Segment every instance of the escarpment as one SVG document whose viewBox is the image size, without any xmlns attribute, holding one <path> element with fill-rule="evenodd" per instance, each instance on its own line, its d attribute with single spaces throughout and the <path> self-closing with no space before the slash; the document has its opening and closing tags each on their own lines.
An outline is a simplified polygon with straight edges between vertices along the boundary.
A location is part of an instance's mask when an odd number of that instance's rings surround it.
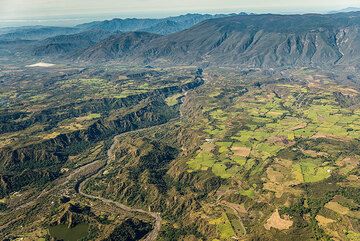
<svg viewBox="0 0 360 241">
<path fill-rule="evenodd" d="M 23 130 L 37 123 L 46 123 L 49 127 L 53 127 L 60 122 L 67 119 L 77 117 L 90 112 L 108 114 L 115 109 L 127 108 L 136 104 L 143 100 L 152 96 L 162 96 L 166 97 L 172 94 L 195 88 L 203 84 L 203 80 L 200 78 L 196 78 L 196 79 L 187 83 L 177 86 L 172 86 L 160 88 L 146 93 L 133 95 L 122 98 L 109 98 L 93 99 L 70 103 L 65 105 L 45 109 L 37 113 L 18 112 L 14 113 L 5 113 L 0 115 L 0 134 Z"/>
</svg>

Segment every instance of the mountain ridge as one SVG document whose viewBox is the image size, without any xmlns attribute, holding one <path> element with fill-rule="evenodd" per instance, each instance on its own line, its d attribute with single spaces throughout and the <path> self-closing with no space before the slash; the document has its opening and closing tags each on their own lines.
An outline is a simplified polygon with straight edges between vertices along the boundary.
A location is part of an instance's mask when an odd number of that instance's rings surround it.
<svg viewBox="0 0 360 241">
<path fill-rule="evenodd" d="M 39 42 L 34 48 L 34 55 L 37 56 L 56 55 L 67 54 L 73 51 L 78 51 L 82 49 L 85 49 L 95 44 L 113 34 L 115 34 L 108 31 L 100 30 L 89 30 L 84 32 L 68 35 L 59 35 L 54 37 L 48 38 Z"/>
<path fill-rule="evenodd" d="M 151 65 L 180 65 L 184 64 L 197 65 L 260 67 L 274 67 L 295 66 L 299 67 L 344 65 L 355 66 L 360 66 L 360 12 L 352 12 L 348 13 L 326 14 L 301 14 L 287 15 L 273 14 L 245 15 L 239 14 L 208 19 L 200 22 L 189 28 L 183 29 L 177 24 L 176 20 L 194 23 L 192 19 L 196 22 L 199 16 L 206 18 L 207 15 L 185 15 L 159 22 L 148 29 L 136 31 L 119 31 L 119 26 L 126 30 L 125 20 L 120 20 L 120 25 L 114 20 L 100 22 L 105 25 L 104 29 L 92 26 L 77 33 L 53 37 L 27 44 L 35 47 L 11 48 L 26 58 L 30 56 L 41 58 L 83 62 L 88 63 L 115 61 L 128 64 Z M 138 23 L 136 28 L 143 28 L 145 25 L 137 19 L 129 19 Z M 162 30 L 162 34 L 153 33 Z"/>
<path fill-rule="evenodd" d="M 95 29 L 100 29 L 110 31 L 118 31 L 125 32 L 134 31 L 147 32 L 159 34 L 168 34 L 183 30 L 192 26 L 198 23 L 208 19 L 219 18 L 229 16 L 240 15 L 244 15 L 247 13 L 241 13 L 237 14 L 213 14 L 215 15 L 207 14 L 191 14 L 181 15 L 173 17 L 159 18 L 127 18 L 123 19 L 119 18 L 115 18 L 110 20 L 98 21 L 91 22 L 75 26 L 76 28 L 84 30 Z M 172 23 L 171 28 L 166 28 L 166 23 Z M 175 24 L 177 28 L 173 28 Z"/>
<path fill-rule="evenodd" d="M 106 59 L 145 64 L 202 64 L 207 63 L 215 65 L 244 65 L 254 67 L 264 66 L 269 67 L 286 66 L 331 65 L 344 63 L 345 64 L 358 62 L 356 53 L 360 53 L 359 31 L 360 27 L 360 13 L 325 15 L 317 14 L 295 15 L 278 15 L 270 14 L 228 17 L 206 20 L 188 29 L 175 33 L 155 38 L 143 45 L 138 46 L 131 54 L 121 58 L 112 58 Z M 98 61 L 98 59 L 87 58 L 80 55 L 78 59 L 84 61 Z"/>
<path fill-rule="evenodd" d="M 112 59 L 124 57 L 130 55 L 131 51 L 139 47 L 143 44 L 147 43 L 153 39 L 160 37 L 161 36 L 156 34 L 145 32 L 131 32 L 127 33 L 121 33 L 113 35 L 107 38 L 103 41 L 83 51 L 78 55 L 74 58 L 81 59 L 97 59 L 97 61 L 106 61 Z"/>
<path fill-rule="evenodd" d="M 341 10 L 330 11 L 329 14 L 339 13 L 354 12 L 360 11 L 360 8 L 358 7 L 347 7 L 349 8 L 339 9 Z"/>
</svg>

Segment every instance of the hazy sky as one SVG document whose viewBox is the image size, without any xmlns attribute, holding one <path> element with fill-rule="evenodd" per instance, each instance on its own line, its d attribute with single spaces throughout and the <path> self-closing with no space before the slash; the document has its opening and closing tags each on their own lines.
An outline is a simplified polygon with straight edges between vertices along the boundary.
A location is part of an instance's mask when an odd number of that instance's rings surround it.
<svg viewBox="0 0 360 241">
<path fill-rule="evenodd" d="M 128 17 L 132 16 L 137 17 L 160 17 L 189 12 L 208 12 L 212 13 L 219 12 L 239 12 L 243 11 L 250 12 L 325 12 L 331 10 L 349 7 L 360 7 L 360 0 L 0 0 L 0 24 L 9 21 L 29 19 L 40 19 L 46 17 L 50 17 L 76 15 L 92 15 L 97 16 L 111 14 L 121 17 Z"/>
</svg>

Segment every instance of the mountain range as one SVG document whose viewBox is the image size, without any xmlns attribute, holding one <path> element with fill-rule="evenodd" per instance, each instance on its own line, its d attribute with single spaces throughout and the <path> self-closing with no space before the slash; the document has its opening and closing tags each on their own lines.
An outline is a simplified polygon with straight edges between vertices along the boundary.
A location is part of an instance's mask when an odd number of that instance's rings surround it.
<svg viewBox="0 0 360 241">
<path fill-rule="evenodd" d="M 346 8 L 340 10 L 328 12 L 331 14 L 345 12 L 355 12 L 360 11 L 360 8 L 356 7 L 350 7 Z"/>
<path fill-rule="evenodd" d="M 86 61 L 116 60 L 139 63 L 170 63 L 187 64 L 204 63 L 222 65 L 271 66 L 291 66 L 296 65 L 301 66 L 316 65 L 351 64 L 357 63 L 357 58 L 359 51 L 359 33 L 360 13 L 342 13 L 329 15 L 310 14 L 304 15 L 273 15 L 269 14 L 263 15 L 236 16 L 207 20 L 200 23 L 189 29 L 165 36 L 152 36 L 152 40 L 140 45 L 128 52 L 121 48 L 117 54 L 109 50 L 109 46 L 114 45 L 120 38 L 112 38 L 89 48 L 75 58 L 79 60 Z M 132 41 L 141 42 L 143 34 L 138 33 L 135 38 L 128 39 L 130 46 Z M 121 34 L 123 39 L 129 34 Z"/>
<path fill-rule="evenodd" d="M 213 15 L 207 14 L 190 14 L 182 15 L 174 17 L 169 17 L 161 19 L 138 19 L 134 18 L 126 19 L 115 19 L 103 21 L 98 21 L 82 24 L 75 27 L 84 30 L 94 29 L 98 29 L 110 31 L 115 32 L 113 31 L 131 32 L 133 31 L 146 32 L 165 35 L 183 30 L 191 27 L 198 23 L 206 20 L 211 19 L 233 16 L 244 15 L 248 15 L 245 13 L 241 13 L 237 14 L 217 14 Z"/>
<path fill-rule="evenodd" d="M 73 27 L 62 27 L 40 26 L 9 27 L 5 28 L 0 28 L 0 40 L 12 41 L 13 40 L 42 40 L 60 35 L 67 35 L 85 32 L 92 30 L 101 30 L 111 32 L 124 32 L 141 31 L 159 34 L 167 34 L 177 32 L 189 28 L 198 23 L 208 19 L 218 18 L 230 16 L 242 15 L 246 15 L 246 13 L 240 13 L 238 14 L 217 14 L 213 15 L 209 14 L 189 14 L 159 19 L 141 19 L 133 18 L 121 19 L 117 18 L 110 20 L 100 21 L 96 21 L 78 25 Z"/>
<path fill-rule="evenodd" d="M 71 34 L 64 34 L 40 40 L 32 41 L 25 50 L 20 51 L 23 56 L 31 56 L 37 58 L 57 59 L 86 62 L 117 61 L 126 63 L 163 65 L 182 64 L 229 65 L 260 67 L 295 66 L 329 66 L 341 64 L 352 65 L 359 65 L 360 41 L 360 12 L 331 14 L 279 15 L 270 14 L 254 15 L 239 14 L 227 16 L 219 15 L 204 15 L 192 14 L 163 19 L 115 19 L 108 21 L 94 22 L 77 26 L 70 30 Z"/>
</svg>

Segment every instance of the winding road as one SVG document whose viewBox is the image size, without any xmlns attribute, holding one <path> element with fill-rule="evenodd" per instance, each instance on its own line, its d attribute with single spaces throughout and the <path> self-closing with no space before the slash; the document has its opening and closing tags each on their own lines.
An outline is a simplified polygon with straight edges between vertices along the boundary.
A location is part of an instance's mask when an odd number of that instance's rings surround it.
<svg viewBox="0 0 360 241">
<path fill-rule="evenodd" d="M 104 169 L 113 161 L 115 161 L 116 155 L 116 151 L 119 141 L 122 136 L 147 130 L 153 128 L 158 128 L 169 124 L 172 122 L 177 121 L 183 117 L 182 106 L 184 102 L 183 98 L 180 103 L 179 116 L 175 118 L 169 120 L 165 123 L 131 131 L 125 132 L 118 135 L 113 138 L 113 142 L 109 150 L 108 148 L 106 161 L 102 165 L 100 160 L 88 163 L 82 166 L 75 170 L 75 171 L 59 181 L 59 185 L 57 187 L 66 185 L 71 181 L 77 181 L 77 184 L 75 185 L 75 189 L 78 194 L 86 198 L 97 200 L 107 204 L 114 205 L 119 208 L 125 211 L 139 213 L 147 215 L 154 219 L 153 230 L 146 236 L 141 240 L 146 241 L 152 241 L 156 240 L 159 234 L 161 227 L 162 219 L 159 213 L 154 212 L 146 211 L 142 209 L 134 208 L 125 205 L 119 202 L 102 197 L 89 194 L 85 193 L 84 187 L 89 180 L 97 176 L 101 175 Z M 37 200 L 44 197 L 53 191 L 55 187 L 48 189 L 44 190 L 32 200 L 29 200 L 25 203 L 15 208 L 14 211 L 20 210 L 28 207 L 36 205 Z M 8 222 L 0 226 L 0 231 L 6 228 L 19 220 L 23 217 L 19 217 Z M 85 175 L 85 178 L 81 180 L 78 179 L 77 175 L 81 175 L 83 171 L 89 170 L 90 169 L 95 170 L 90 174 Z M 185 99 L 188 92 L 186 90 L 184 93 Z"/>
<path fill-rule="evenodd" d="M 172 119 L 167 122 L 163 124 L 153 126 L 146 128 L 136 130 L 123 133 L 114 137 L 113 142 L 111 146 L 107 152 L 107 159 L 106 164 L 99 168 L 97 171 L 80 182 L 78 188 L 77 192 L 81 195 L 87 198 L 92 199 L 98 200 L 104 203 L 114 205 L 126 211 L 140 213 L 148 215 L 155 219 L 153 230 L 142 240 L 147 241 L 154 241 L 157 237 L 161 228 L 162 219 L 159 213 L 152 212 L 141 209 L 133 208 L 125 205 L 119 202 L 104 198 L 100 196 L 96 196 L 88 194 L 84 192 L 84 187 L 87 182 L 91 179 L 101 174 L 104 169 L 113 161 L 115 160 L 116 153 L 116 149 L 119 144 L 119 140 L 122 136 L 127 135 L 131 133 L 135 133 L 155 127 L 160 127 L 168 124 L 173 121 L 179 120 L 179 117 Z"/>
<path fill-rule="evenodd" d="M 92 199 L 98 200 L 104 203 L 114 205 L 124 210 L 129 212 L 133 212 L 145 214 L 152 217 L 155 221 L 153 226 L 153 230 L 144 238 L 141 240 L 146 241 L 155 241 L 157 238 L 161 228 L 161 224 L 162 220 L 160 213 L 152 212 L 141 209 L 134 208 L 125 205 L 119 202 L 104 198 L 100 196 L 96 196 L 85 193 L 83 189 L 85 185 L 90 179 L 95 177 L 101 174 L 104 169 L 113 161 L 115 161 L 116 155 L 116 149 L 119 144 L 119 139 L 123 136 L 133 133 L 135 133 L 150 129 L 151 128 L 158 128 L 167 125 L 172 122 L 177 121 L 183 117 L 182 106 L 184 102 L 182 99 L 179 110 L 179 116 L 171 119 L 165 123 L 144 128 L 126 132 L 118 135 L 113 138 L 113 142 L 111 146 L 107 152 L 107 159 L 106 164 L 101 167 L 95 172 L 80 182 L 76 191 L 81 195 L 87 198 Z M 184 94 L 185 98 L 188 92 L 186 91 Z"/>
</svg>

